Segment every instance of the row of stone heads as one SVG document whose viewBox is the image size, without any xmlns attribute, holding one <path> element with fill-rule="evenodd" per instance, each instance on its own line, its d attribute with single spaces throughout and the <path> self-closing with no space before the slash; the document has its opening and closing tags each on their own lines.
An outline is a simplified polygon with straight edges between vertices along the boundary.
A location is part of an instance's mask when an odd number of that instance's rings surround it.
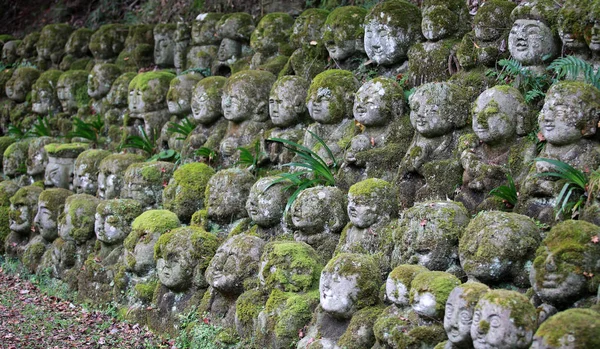
<svg viewBox="0 0 600 349">
<path fill-rule="evenodd" d="M 340 7 L 331 12 L 318 9 L 308 9 L 296 19 L 285 13 L 266 14 L 257 24 L 251 15 L 244 13 L 225 14 L 213 13 L 200 14 L 193 23 L 188 23 L 128 26 L 119 24 L 104 25 L 95 32 L 86 28 L 76 29 L 64 24 L 51 24 L 21 40 L 14 40 L 8 35 L 3 36 L 3 61 L 13 64 L 18 58 L 29 59 L 36 57 L 41 66 L 61 67 L 65 70 L 72 66 L 86 66 L 77 59 L 92 55 L 96 62 L 116 62 L 124 66 L 140 68 L 153 62 L 161 67 L 194 68 L 211 68 L 210 60 L 226 61 L 239 59 L 246 55 L 252 55 L 253 68 L 278 55 L 290 56 L 298 48 L 316 46 L 325 47 L 330 57 L 338 61 L 361 54 L 381 65 L 397 65 L 406 60 L 410 46 L 424 40 L 433 42 L 448 39 L 461 39 L 466 33 L 459 59 L 466 65 L 479 61 L 486 65 L 493 64 L 506 50 L 507 41 L 510 54 L 525 65 L 539 64 L 560 52 L 559 36 L 565 49 L 588 55 L 599 50 L 598 28 L 600 4 L 594 0 L 557 2 L 546 0 L 524 1 L 517 6 L 508 0 L 489 1 L 479 8 L 472 20 L 465 1 L 455 0 L 444 2 L 432 0 L 422 2 L 420 8 L 408 1 L 394 0 L 380 2 L 369 10 L 353 6 Z"/>
<path fill-rule="evenodd" d="M 291 207 L 288 219 L 291 227 L 282 226 L 281 217 L 288 197 L 283 184 L 270 186 L 275 178 L 263 178 L 255 182 L 250 173 L 235 169 L 223 170 L 211 176 L 210 168 L 202 164 L 187 164 L 184 179 L 189 179 L 192 165 L 204 172 L 206 207 L 196 214 L 190 227 L 181 227 L 182 220 L 173 211 L 152 209 L 144 211 L 140 198 L 101 200 L 86 194 L 76 194 L 61 188 L 43 190 L 38 186 L 19 187 L 9 181 L 1 182 L 0 187 L 7 196 L 13 193 L 8 210 L 10 232 L 4 244 L 7 255 L 18 255 L 34 273 L 49 268 L 58 276 L 66 279 L 69 273 L 80 273 L 78 290 L 86 292 L 87 259 L 103 265 L 123 264 L 133 288 L 143 278 L 156 272 L 162 286 L 175 293 L 212 288 L 212 297 L 234 300 L 253 290 L 248 280 L 255 277 L 267 295 L 275 290 L 303 294 L 319 287 L 319 311 L 326 319 L 311 322 L 307 332 L 321 333 L 322 341 L 342 341 L 349 336 L 326 332 L 331 322 L 353 333 L 352 321 L 365 321 L 358 314 L 369 307 L 379 307 L 371 321 L 377 341 L 389 345 L 411 337 L 411 331 L 418 327 L 434 330 L 442 319 L 449 341 L 458 346 L 472 341 L 476 348 L 498 341 L 497 348 L 528 348 L 537 326 L 559 310 L 574 307 L 594 307 L 597 294 L 600 227 L 583 221 L 561 222 L 545 234 L 529 217 L 497 211 L 483 212 L 473 219 L 461 204 L 449 201 L 420 203 L 396 216 L 394 186 L 382 180 L 371 179 L 355 184 L 346 196 L 336 187 L 318 187 L 304 190 Z M 598 330 L 587 321 L 598 322 L 597 311 L 577 310 L 558 314 L 540 327 L 572 334 Z M 466 275 L 472 281 L 479 281 L 491 286 L 532 287 L 531 301 L 517 291 L 491 290 L 485 284 L 469 283 L 459 286 Z M 589 320 L 573 323 L 571 327 L 554 323 L 563 317 L 582 316 Z M 240 223 L 245 214 L 234 216 L 226 212 L 232 208 L 245 209 L 253 222 Z M 407 337 L 397 338 L 383 335 L 399 325 Z M 427 343 L 434 344 L 447 338 L 443 331 Z M 551 343 L 542 343 L 545 331 L 538 335 L 541 347 L 553 347 Z M 576 335 L 576 341 L 585 341 L 598 336 Z M 207 311 L 217 320 L 220 312 L 208 306 Z M 116 273 L 105 284 L 120 284 Z M 386 278 L 384 300 L 378 294 Z M 223 230 L 216 234 L 206 231 L 216 226 Z M 177 195 L 186 196 L 191 194 L 182 189 Z M 400 324 L 390 323 L 390 319 L 403 320 Z M 391 304 L 383 311 L 381 303 Z M 153 169 L 160 174 L 164 168 Z"/>
</svg>

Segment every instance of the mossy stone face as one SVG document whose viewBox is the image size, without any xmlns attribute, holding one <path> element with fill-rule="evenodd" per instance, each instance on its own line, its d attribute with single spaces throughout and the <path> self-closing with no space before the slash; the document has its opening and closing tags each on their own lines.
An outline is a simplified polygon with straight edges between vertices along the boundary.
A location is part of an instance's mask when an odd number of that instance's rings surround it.
<svg viewBox="0 0 600 349">
<path fill-rule="evenodd" d="M 395 190 L 389 182 L 374 178 L 366 179 L 351 186 L 348 193 L 348 215 L 351 223 L 360 228 L 367 228 L 380 221 L 388 221 L 390 217 L 395 216 L 397 211 L 397 203 Z"/>
<path fill-rule="evenodd" d="M 491 1 L 486 1 L 486 6 L 481 6 L 478 10 L 473 19 L 474 34 L 477 39 L 484 41 L 491 41 L 500 38 L 506 30 L 512 23 L 509 15 L 516 6 L 513 2 L 506 0 L 493 0 Z"/>
<path fill-rule="evenodd" d="M 533 333 L 537 325 L 537 315 L 535 309 L 525 296 L 515 291 L 499 290 L 492 290 L 484 295 L 479 301 L 475 309 L 471 331 L 471 336 L 474 343 L 478 343 L 476 347 L 481 343 L 481 347 L 488 346 L 500 348 L 528 348 L 531 343 Z"/>
<path fill-rule="evenodd" d="M 204 196 L 207 184 L 209 180 L 215 173 L 214 169 L 203 163 L 189 163 L 180 167 L 173 173 L 173 177 L 163 192 L 163 202 L 165 208 L 177 214 L 181 221 L 185 222 L 189 222 L 193 213 L 204 207 Z"/>
<path fill-rule="evenodd" d="M 26 173 L 26 168 L 24 165 L 27 159 L 30 140 L 22 140 L 9 145 L 4 152 L 2 161 L 4 174 L 12 178 Z"/>
<path fill-rule="evenodd" d="M 222 293 L 229 295 L 234 295 L 241 294 L 244 290 L 244 280 L 251 277 L 255 277 L 259 268 L 259 262 L 265 242 L 260 238 L 243 234 L 239 234 L 231 237 L 227 240 L 218 248 L 205 273 L 206 280 L 213 288 Z"/>
<path fill-rule="evenodd" d="M 568 309 L 551 317 L 540 325 L 533 338 L 532 349 L 554 349 L 563 348 L 571 346 L 575 348 L 595 348 L 600 346 L 600 338 L 598 330 L 600 327 L 600 315 L 592 309 Z"/>
<path fill-rule="evenodd" d="M 174 169 L 174 164 L 169 162 L 164 162 L 159 161 L 155 162 L 135 163 L 129 166 L 125 172 L 124 179 L 124 185 L 120 197 L 137 200 L 145 207 L 157 207 L 162 204 L 162 194 L 163 190 L 168 184 Z"/>
<path fill-rule="evenodd" d="M 174 65 L 175 38 L 176 32 L 176 24 L 159 24 L 154 27 L 154 40 L 155 44 L 154 49 L 154 62 L 161 67 L 173 67 Z"/>
<path fill-rule="evenodd" d="M 40 31 L 35 31 L 26 35 L 23 39 L 19 45 L 17 49 L 17 54 L 22 58 L 27 59 L 32 57 L 37 54 L 36 45 L 40 37 Z"/>
<path fill-rule="evenodd" d="M 357 91 L 354 98 L 353 113 L 355 120 L 365 126 L 382 126 L 390 123 L 403 115 L 405 107 L 403 98 L 404 94 L 403 90 L 397 82 L 391 79 L 383 77 L 378 77 L 364 83 Z"/>
<path fill-rule="evenodd" d="M 34 219 L 34 223 L 40 234 L 46 241 L 51 242 L 55 240 L 58 236 L 58 227 L 59 215 L 63 214 L 66 198 L 74 194 L 74 193 L 66 189 L 60 188 L 52 188 L 44 190 L 40 193 L 37 206 L 37 213 Z"/>
<path fill-rule="evenodd" d="M 87 106 L 90 100 L 87 92 L 88 88 L 87 84 L 88 78 L 88 72 L 84 70 L 70 70 L 61 75 L 57 83 L 57 95 L 62 107 L 63 112 L 72 114 L 77 112 L 78 108 Z"/>
<path fill-rule="evenodd" d="M 240 122 L 245 120 L 264 121 L 268 120 L 268 106 L 269 94 L 272 86 L 276 79 L 275 75 L 266 71 L 249 70 L 236 73 L 231 76 L 224 85 L 221 103 L 224 117 L 229 121 Z"/>
<path fill-rule="evenodd" d="M 265 246 L 261 261 L 259 276 L 261 283 L 270 290 L 274 288 L 287 292 L 305 292 L 316 287 L 323 267 L 319 257 L 314 249 L 305 243 L 301 242 L 282 242 L 270 242 Z"/>
<path fill-rule="evenodd" d="M 15 70 L 10 79 L 6 82 L 5 87 L 6 96 L 11 99 L 18 103 L 22 103 L 26 100 L 27 96 L 30 92 L 33 85 L 39 77 L 41 73 L 37 69 L 29 67 L 20 67 Z"/>
<path fill-rule="evenodd" d="M 319 285 L 320 297 L 320 304 L 324 311 L 338 318 L 345 319 L 349 318 L 357 311 L 367 306 L 375 305 L 378 301 L 378 295 L 381 282 L 378 276 L 379 270 L 375 262 L 371 256 L 358 254 L 342 253 L 330 260 L 322 271 Z"/>
<path fill-rule="evenodd" d="M 9 207 L 10 205 L 10 199 L 19 189 L 19 187 L 17 183 L 13 181 L 9 180 L 5 180 L 5 181 L 0 182 L 0 207 Z"/>
<path fill-rule="evenodd" d="M 426 271 L 416 275 L 411 283 L 410 290 L 410 303 L 412 308 L 419 316 L 441 320 L 444 314 L 446 302 L 452 290 L 461 284 L 460 280 L 455 276 L 446 272 L 434 271 Z"/>
<path fill-rule="evenodd" d="M 294 19 L 287 13 L 269 13 L 262 18 L 252 33 L 250 40 L 250 46 L 257 52 L 267 53 L 270 54 L 279 51 L 284 54 L 291 54 L 288 41 L 291 28 L 294 23 Z"/>
<path fill-rule="evenodd" d="M 89 48 L 97 62 L 105 62 L 115 59 L 123 49 L 129 30 L 128 26 L 120 24 L 107 24 L 100 27 L 90 38 Z"/>
<path fill-rule="evenodd" d="M 107 95 L 111 89 L 113 82 L 121 75 L 121 71 L 119 67 L 113 64 L 103 64 L 102 63 L 94 65 L 88 77 L 87 92 L 90 97 L 97 100 Z"/>
<path fill-rule="evenodd" d="M 231 169 L 221 170 L 211 177 L 207 184 L 204 197 L 209 219 L 219 223 L 226 224 L 236 220 L 247 216 L 245 205 L 251 187 L 254 182 L 254 178 L 250 172 L 235 168 Z"/>
<path fill-rule="evenodd" d="M 554 226 L 550 231 L 536 252 L 530 275 L 531 284 L 537 295 L 545 302 L 561 308 L 570 305 L 575 301 L 586 296 L 595 294 L 600 283 L 600 270 L 597 263 L 600 253 L 600 246 L 592 241 L 595 236 L 600 236 L 600 230 L 597 226 L 587 222 L 568 220 Z"/>
<path fill-rule="evenodd" d="M 128 103 L 129 90 L 128 90 L 130 82 L 136 77 L 136 73 L 124 73 L 115 79 L 113 83 L 107 96 L 107 102 L 115 107 L 126 107 Z"/>
<path fill-rule="evenodd" d="M 307 115 L 308 111 L 305 104 L 309 83 L 308 81 L 300 76 L 282 76 L 272 86 L 269 99 L 269 113 L 271 120 L 275 126 L 282 128 L 286 127 L 290 127 L 303 121 Z"/>
<path fill-rule="evenodd" d="M 285 189 L 286 184 L 285 182 L 273 184 L 278 177 L 272 176 L 260 178 L 252 187 L 245 205 L 246 210 L 253 222 L 260 226 L 265 228 L 274 226 L 281 222 L 286 203 L 291 193 Z"/>
<path fill-rule="evenodd" d="M 171 114 L 186 116 L 191 112 L 191 101 L 193 90 L 197 83 L 203 79 L 202 74 L 188 73 L 188 74 L 177 76 L 171 80 L 169 89 L 166 97 L 167 101 L 167 106 Z"/>
<path fill-rule="evenodd" d="M 496 211 L 489 211 L 480 214 L 470 222 L 462 236 L 459 245 L 459 250 L 461 265 L 468 276 L 487 283 L 498 283 L 504 280 L 512 279 L 523 286 L 527 286 L 527 280 L 522 280 L 527 265 L 531 263 L 531 256 L 539 244 L 541 239 L 539 229 L 533 220 L 528 217 L 519 214 Z"/>
<path fill-rule="evenodd" d="M 56 89 L 58 85 L 58 81 L 63 72 L 59 70 L 51 69 L 41 74 L 33 85 L 31 90 L 32 94 L 32 112 L 42 115 L 46 115 L 50 113 L 57 113 L 61 111 L 61 105 Z"/>
<path fill-rule="evenodd" d="M 307 105 L 311 118 L 317 122 L 325 124 L 333 124 L 338 122 L 352 114 L 353 100 L 354 94 L 358 88 L 358 82 L 349 71 L 332 69 L 318 74 L 311 82 L 307 95 Z"/>
<path fill-rule="evenodd" d="M 219 13 L 206 13 L 198 16 L 195 21 L 192 22 L 191 40 L 192 40 L 191 44 L 195 46 L 198 45 L 215 45 L 219 43 L 219 38 L 217 34 L 217 24 L 224 14 Z"/>
<path fill-rule="evenodd" d="M 74 31 L 70 36 L 65 46 L 65 52 L 78 58 L 86 56 L 90 53 L 89 48 L 89 44 L 93 31 L 87 28 L 81 28 Z"/>
<path fill-rule="evenodd" d="M 288 211 L 286 219 L 291 226 L 296 230 L 298 234 L 306 236 L 323 233 L 329 233 L 336 234 L 340 232 L 348 221 L 346 210 L 346 196 L 339 188 L 333 187 L 315 187 L 303 190 L 298 196 Z"/>
<path fill-rule="evenodd" d="M 217 120 L 223 113 L 221 107 L 221 102 L 223 91 L 223 87 L 228 78 L 217 76 L 212 76 L 200 80 L 194 87 L 192 92 L 191 103 L 192 114 L 195 121 L 201 124 L 209 124 Z"/>
<path fill-rule="evenodd" d="M 372 347 L 375 342 L 375 335 L 373 330 L 373 326 L 377 319 L 384 309 L 382 306 L 374 306 L 361 309 L 354 314 L 346 330 L 337 343 L 340 347 L 350 349 L 356 349 Z"/>
<path fill-rule="evenodd" d="M 218 32 L 219 37 L 232 39 L 248 43 L 250 40 L 251 35 L 255 28 L 253 17 L 250 14 L 242 12 L 236 12 L 238 13 L 227 14 L 223 15 L 217 24 Z"/>
<path fill-rule="evenodd" d="M 338 7 L 329 14 L 325 23 L 325 29 L 323 33 L 323 40 L 331 58 L 338 60 L 345 60 L 356 53 L 363 48 L 364 28 L 363 23 L 368 10 L 355 6 L 345 6 L 343 7 Z"/>
<path fill-rule="evenodd" d="M 44 60 L 51 60 L 54 65 L 58 65 L 64 53 L 64 48 L 70 35 L 75 29 L 66 24 L 49 24 L 42 29 L 36 46 L 38 57 Z"/>
<path fill-rule="evenodd" d="M 74 165 L 74 170 L 73 187 L 78 194 L 85 193 L 85 194 L 96 195 L 98 184 L 98 178 L 99 166 L 102 160 L 112 154 L 109 151 L 97 149 L 90 149 L 81 153 L 77 158 Z"/>
<path fill-rule="evenodd" d="M 128 99 L 129 109 L 130 113 L 143 113 L 156 111 L 167 108 L 166 99 L 170 82 L 176 75 L 165 71 L 152 71 L 139 74 L 128 84 L 129 95 Z"/>
<path fill-rule="evenodd" d="M 75 194 L 68 197 L 65 202 L 64 212 L 60 215 L 58 220 L 60 237 L 66 241 L 73 241 L 80 246 L 95 236 L 94 232 L 95 216 L 96 210 L 100 200 L 93 196 L 86 194 Z"/>
<path fill-rule="evenodd" d="M 9 223 L 10 230 L 18 234 L 26 236 L 31 233 L 31 228 L 33 225 L 34 218 L 37 213 L 37 204 L 38 198 L 43 189 L 37 186 L 27 186 L 21 188 L 10 198 Z"/>
<path fill-rule="evenodd" d="M 95 218 L 95 232 L 98 240 L 108 245 L 122 242 L 127 237 L 131 230 L 131 223 L 143 212 L 141 204 L 134 200 L 126 199 L 113 199 L 111 200 L 102 200 L 97 207 Z"/>
<path fill-rule="evenodd" d="M 10 65 L 14 63 L 15 63 L 18 58 L 17 49 L 21 42 L 21 40 L 13 40 L 4 44 L 2 48 L 2 60 L 5 65 Z"/>
<path fill-rule="evenodd" d="M 326 20 L 329 14 L 329 11 L 322 9 L 311 8 L 304 11 L 298 16 L 294 22 L 290 36 L 290 42 L 297 48 L 310 45 L 312 41 L 322 42 L 322 37 Z"/>
<path fill-rule="evenodd" d="M 130 164 L 144 162 L 145 156 L 129 153 L 128 153 L 126 154 L 113 154 L 106 157 L 100 162 L 98 177 L 98 197 L 102 199 L 113 199 L 119 197 L 123 186 L 124 173 Z"/>
<path fill-rule="evenodd" d="M 469 346 L 472 342 L 470 330 L 474 311 L 478 301 L 485 294 L 490 291 L 489 287 L 484 284 L 473 282 L 469 282 L 454 288 L 450 294 L 446 302 L 444 318 L 444 327 L 450 343 L 457 347 Z"/>
</svg>

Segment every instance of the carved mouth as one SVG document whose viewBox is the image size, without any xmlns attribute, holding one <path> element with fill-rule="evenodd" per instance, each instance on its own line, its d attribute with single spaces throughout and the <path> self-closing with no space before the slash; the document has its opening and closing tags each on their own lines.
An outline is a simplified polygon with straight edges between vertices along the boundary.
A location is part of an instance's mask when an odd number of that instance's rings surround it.
<svg viewBox="0 0 600 349">
<path fill-rule="evenodd" d="M 556 127 L 553 125 L 547 125 L 543 128 L 547 131 L 551 131 Z"/>
<path fill-rule="evenodd" d="M 545 288 L 554 288 L 558 287 L 560 279 L 563 278 L 559 275 L 555 274 L 546 274 L 542 282 L 542 286 Z"/>
<path fill-rule="evenodd" d="M 518 41 L 517 39 L 516 47 L 517 51 L 524 51 L 528 49 L 528 45 L 526 41 L 521 39 L 519 39 Z"/>
</svg>

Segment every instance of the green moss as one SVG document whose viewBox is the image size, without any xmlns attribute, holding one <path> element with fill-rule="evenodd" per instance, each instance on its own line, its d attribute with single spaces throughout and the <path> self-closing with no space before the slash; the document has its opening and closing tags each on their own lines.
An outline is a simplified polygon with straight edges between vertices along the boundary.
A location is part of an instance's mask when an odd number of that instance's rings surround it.
<svg viewBox="0 0 600 349">
<path fill-rule="evenodd" d="M 110 215 L 109 214 L 117 216 L 124 222 L 132 222 L 144 211 L 141 205 L 138 201 L 130 199 L 115 199 L 113 200 L 103 200 L 98 204 L 96 212 L 106 215 Z"/>
<path fill-rule="evenodd" d="M 154 293 L 154 292 L 158 285 L 158 281 L 150 281 L 152 282 L 143 283 L 139 283 L 134 286 L 134 290 L 136 297 L 145 303 L 150 303 L 152 300 Z"/>
<path fill-rule="evenodd" d="M 136 163 L 140 163 L 144 161 L 145 157 L 141 155 L 129 153 L 123 154 L 113 154 L 106 157 L 102 160 L 99 166 L 99 171 L 106 173 L 115 174 L 124 172 L 131 164 Z"/>
<path fill-rule="evenodd" d="M 492 290 L 484 295 L 481 299 L 493 304 L 497 304 L 510 311 L 510 320 L 518 329 L 522 328 L 526 331 L 535 331 L 537 324 L 537 314 L 534 307 L 525 296 L 515 291 L 501 290 Z M 476 308 L 476 311 L 480 309 L 481 304 L 481 300 Z M 482 328 L 484 325 L 480 323 Z"/>
<path fill-rule="evenodd" d="M 160 236 L 154 247 L 154 256 L 155 260 L 166 257 L 165 253 L 167 249 L 171 248 L 190 250 L 190 258 L 198 262 L 201 270 L 205 270 L 215 253 L 221 241 L 216 235 L 207 232 L 203 229 L 198 227 L 180 227 L 172 230 Z"/>
<path fill-rule="evenodd" d="M 553 0 L 538 0 L 538 1 L 515 7 L 510 16 L 513 22 L 519 19 L 530 19 L 542 21 L 550 28 L 555 35 L 558 31 L 557 24 L 557 19 L 559 12 L 557 9 Z"/>
<path fill-rule="evenodd" d="M 62 23 L 60 24 L 51 24 L 47 25 L 43 28 L 37 41 L 37 45 L 38 49 L 44 49 L 51 53 L 57 53 L 64 52 L 64 47 L 70 35 L 75 29 L 67 24 Z M 49 57 L 41 57 L 44 58 L 51 58 Z"/>
<path fill-rule="evenodd" d="M 131 80 L 128 87 L 129 91 L 137 90 L 142 91 L 142 98 L 145 103 L 155 103 L 166 100 L 166 96 L 169 89 L 170 81 L 176 76 L 168 71 L 151 71 L 149 72 L 141 73 Z"/>
<path fill-rule="evenodd" d="M 31 271 L 29 272 L 35 272 L 40 261 L 46 249 L 46 245 L 40 242 L 31 245 L 27 248 L 23 255 L 22 260 L 23 264 Z"/>
<path fill-rule="evenodd" d="M 192 216 L 190 225 L 191 224 L 193 226 L 197 226 L 201 227 L 205 229 L 208 229 L 207 223 L 208 221 L 208 214 L 206 209 L 196 211 Z"/>
<path fill-rule="evenodd" d="M 78 244 L 82 244 L 94 236 L 95 213 L 100 200 L 88 194 L 76 194 L 66 197 L 65 206 L 68 206 L 68 211 L 66 214 L 70 216 L 73 227 L 69 234 Z M 61 224 L 64 224 L 66 217 L 62 216 L 59 220 Z"/>
<path fill-rule="evenodd" d="M 568 309 L 553 316 L 541 324 L 535 335 L 536 338 L 543 338 L 543 343 L 550 347 L 559 348 L 574 339 L 574 343 L 570 343 L 577 348 L 600 348 L 600 336 L 598 336 L 598 330 L 600 327 L 600 319 L 597 312 L 590 309 Z"/>
<path fill-rule="evenodd" d="M 24 205 L 31 206 L 37 204 L 38 198 L 43 189 L 36 186 L 26 186 L 19 189 L 10 199 L 10 203 L 13 205 Z M 31 213 L 35 213 L 33 209 Z"/>
<path fill-rule="evenodd" d="M 285 55 L 279 55 L 269 60 L 265 63 L 255 68 L 258 70 L 266 71 L 271 73 L 275 75 L 278 75 L 287 63 L 289 59 L 289 57 Z"/>
<path fill-rule="evenodd" d="M 378 317 L 382 312 L 384 308 L 382 306 L 366 307 L 358 311 L 353 315 L 348 327 L 337 343 L 338 346 L 342 348 L 353 349 L 359 349 L 367 347 L 371 347 L 374 341 L 374 334 L 370 333 Z"/>
<path fill-rule="evenodd" d="M 291 29 L 294 23 L 294 19 L 289 14 L 281 12 L 274 12 L 266 15 L 262 18 L 251 35 L 250 44 L 253 49 L 259 52 L 272 52 L 276 50 L 285 55 L 291 54 L 290 47 L 288 42 Z"/>
<path fill-rule="evenodd" d="M 262 291 L 254 289 L 245 292 L 241 294 L 236 301 L 236 320 L 240 322 L 245 326 L 249 326 L 252 324 L 253 320 L 257 318 L 259 313 L 264 309 L 264 305 L 266 301 L 266 297 Z"/>
<path fill-rule="evenodd" d="M 79 154 L 75 163 L 75 168 L 79 168 L 81 175 L 86 174 L 97 175 L 100 162 L 105 158 L 111 154 L 111 152 L 105 150 L 95 149 L 88 149 Z"/>
<path fill-rule="evenodd" d="M 274 332 L 279 341 L 288 344 L 288 343 L 293 344 L 297 339 L 298 333 L 298 329 L 308 324 L 312 318 L 312 314 L 319 302 L 319 294 L 318 289 L 305 294 L 292 294 L 286 299 L 284 308 L 279 312 L 276 323 L 275 322 Z"/>
<path fill-rule="evenodd" d="M 490 288 L 486 285 L 481 283 L 475 282 L 470 282 L 461 285 L 460 287 L 462 290 L 461 298 L 466 302 L 468 307 L 474 308 L 483 295 L 490 291 Z"/>
<path fill-rule="evenodd" d="M 66 199 L 70 196 L 74 194 L 72 191 L 62 188 L 51 188 L 45 190 L 41 192 L 38 199 L 38 203 L 45 203 L 45 206 L 51 210 L 58 213 L 62 213 L 66 202 Z"/>
<path fill-rule="evenodd" d="M 132 231 L 138 231 L 146 233 L 154 233 L 163 234 L 180 226 L 180 222 L 175 214 L 167 210 L 150 210 L 143 213 L 134 220 L 132 224 Z"/>
<path fill-rule="evenodd" d="M 317 287 L 322 268 L 319 257 L 314 249 L 305 243 L 297 242 L 282 242 L 272 242 L 266 245 L 261 259 L 266 263 L 262 269 L 266 287 L 270 288 L 279 288 L 286 292 L 297 292 L 301 291 L 305 292 L 312 288 Z"/>
<path fill-rule="evenodd" d="M 415 293 L 417 292 L 422 295 L 424 293 L 428 292 L 434 294 L 436 301 L 436 315 L 439 317 L 443 316 L 446 302 L 452 290 L 461 284 L 460 280 L 455 276 L 448 273 L 437 271 L 426 271 L 416 275 L 411 283 L 410 299 L 410 303 L 413 303 Z"/>
<path fill-rule="evenodd" d="M 248 13 L 242 12 L 236 12 L 238 13 L 224 14 L 221 18 L 217 23 L 215 27 L 219 28 L 219 32 L 223 37 L 227 37 L 231 39 L 249 41 L 251 35 L 255 28 L 254 24 L 254 20 L 252 16 Z M 226 34 L 222 29 L 227 28 Z"/>
<path fill-rule="evenodd" d="M 357 286 L 359 290 L 357 297 L 356 305 L 358 309 L 374 305 L 378 302 L 378 294 L 381 281 L 379 277 L 379 270 L 377 265 L 372 257 L 368 255 L 341 253 L 329 261 L 323 270 L 325 272 L 332 273 L 336 273 L 342 276 L 357 276 Z"/>
<path fill-rule="evenodd" d="M 14 153 L 17 158 L 20 154 L 24 159 L 27 156 L 29 147 L 29 141 L 27 140 L 22 140 L 24 141 L 19 141 L 11 144 L 6 148 L 3 154 L 3 158 L 8 158 L 12 156 Z"/>
<path fill-rule="evenodd" d="M 484 109 L 484 110 L 477 114 L 475 116 L 478 123 L 485 128 L 488 129 L 489 127 L 488 121 L 490 117 L 497 116 L 500 111 L 500 107 L 497 101 L 493 100 L 490 100 Z M 505 121 L 509 121 L 507 115 L 503 114 Z"/>
<path fill-rule="evenodd" d="M 13 181 L 7 180 L 0 182 L 0 207 L 9 207 L 10 205 L 10 199 L 19 189 L 19 187 L 17 183 Z"/>
<path fill-rule="evenodd" d="M 387 1 L 381 2 L 371 9 L 371 10 L 366 16 L 364 20 L 365 23 L 374 22 L 393 27 L 395 29 L 410 30 L 414 28 L 420 28 L 421 18 L 421 13 L 418 7 L 407 1 L 400 0 L 396 1 Z"/>
<path fill-rule="evenodd" d="M 256 70 L 246 70 L 233 74 L 226 82 L 223 88 L 229 94 L 234 93 L 241 98 L 255 98 L 258 100 L 268 100 L 268 96 L 272 86 L 276 80 L 276 76 L 269 72 Z"/>
<path fill-rule="evenodd" d="M 221 98 L 224 86 L 227 80 L 227 78 L 220 76 L 213 76 L 202 79 L 198 82 L 195 87 L 196 89 L 201 88 L 204 92 L 209 98 Z"/>
<path fill-rule="evenodd" d="M 54 69 L 50 69 L 42 73 L 31 88 L 35 94 L 35 90 L 44 90 L 55 91 L 58 81 L 63 72 L 59 70 Z"/>
<path fill-rule="evenodd" d="M 338 38 L 341 41 L 355 40 L 364 36 L 364 28 L 363 23 L 368 10 L 355 6 L 344 6 L 337 8 L 330 13 L 325 23 L 326 29 L 323 34 L 323 39 L 325 42 L 330 41 L 334 41 L 334 36 Z"/>
<path fill-rule="evenodd" d="M 324 98 L 330 98 L 329 110 L 331 118 L 331 123 L 336 123 L 340 121 L 345 117 L 352 115 L 353 99 L 353 95 L 358 89 L 358 83 L 350 71 L 331 69 L 323 72 L 317 75 L 311 82 L 307 95 L 307 104 L 311 99 Z"/>
<path fill-rule="evenodd" d="M 81 143 L 64 143 L 66 144 L 58 143 L 52 143 L 44 146 L 45 150 L 49 156 L 60 158 L 77 158 L 81 153 L 89 148 L 89 144 Z"/>
<path fill-rule="evenodd" d="M 84 70 L 69 70 L 61 75 L 58 81 L 58 85 L 66 86 L 72 93 L 77 103 L 77 108 L 83 107 L 88 105 L 91 99 L 87 94 L 87 90 L 88 72 Z"/>
<path fill-rule="evenodd" d="M 392 270 L 389 275 L 388 278 L 395 280 L 400 280 L 403 284 L 409 288 L 411 283 L 415 276 L 425 271 L 428 271 L 428 269 L 422 266 L 418 265 L 411 265 L 405 264 L 397 267 Z"/>
<path fill-rule="evenodd" d="M 203 163 L 189 163 L 178 168 L 173 174 L 174 181 L 165 189 L 165 194 L 172 190 L 175 192 L 175 197 L 171 198 L 173 200 L 165 200 L 165 208 L 175 212 L 179 212 L 183 210 L 189 211 L 190 215 L 195 211 L 200 208 L 204 200 L 204 194 L 208 180 L 216 173 L 211 167 Z"/>
<path fill-rule="evenodd" d="M 11 231 L 9 227 L 10 226 L 9 219 L 9 214 L 10 208 L 5 206 L 0 206 L 0 253 L 4 254 L 5 250 L 5 242 L 6 238 L 10 233 Z"/>
<path fill-rule="evenodd" d="M 1 34 L 0 37 L 0 44 L 4 45 L 6 43 L 9 41 L 15 40 L 16 38 L 9 34 Z"/>
<path fill-rule="evenodd" d="M 156 161 L 158 162 L 152 162 L 134 163 L 128 166 L 125 174 L 125 182 L 130 182 L 134 179 L 138 179 L 140 178 L 147 182 L 147 184 L 152 185 L 167 183 L 171 177 L 172 172 L 174 167 L 174 163 Z"/>
</svg>

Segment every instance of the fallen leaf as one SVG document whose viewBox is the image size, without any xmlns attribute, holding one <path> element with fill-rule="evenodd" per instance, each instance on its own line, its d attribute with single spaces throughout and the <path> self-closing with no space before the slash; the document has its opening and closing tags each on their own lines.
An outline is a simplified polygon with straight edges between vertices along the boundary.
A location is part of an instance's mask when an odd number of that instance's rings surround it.
<svg viewBox="0 0 600 349">
<path fill-rule="evenodd" d="M 422 219 L 420 223 L 421 226 L 425 226 L 427 223 L 427 219 Z"/>
<path fill-rule="evenodd" d="M 592 237 L 591 240 L 592 243 L 596 244 L 600 242 L 600 237 L 597 235 L 596 235 Z"/>
</svg>

